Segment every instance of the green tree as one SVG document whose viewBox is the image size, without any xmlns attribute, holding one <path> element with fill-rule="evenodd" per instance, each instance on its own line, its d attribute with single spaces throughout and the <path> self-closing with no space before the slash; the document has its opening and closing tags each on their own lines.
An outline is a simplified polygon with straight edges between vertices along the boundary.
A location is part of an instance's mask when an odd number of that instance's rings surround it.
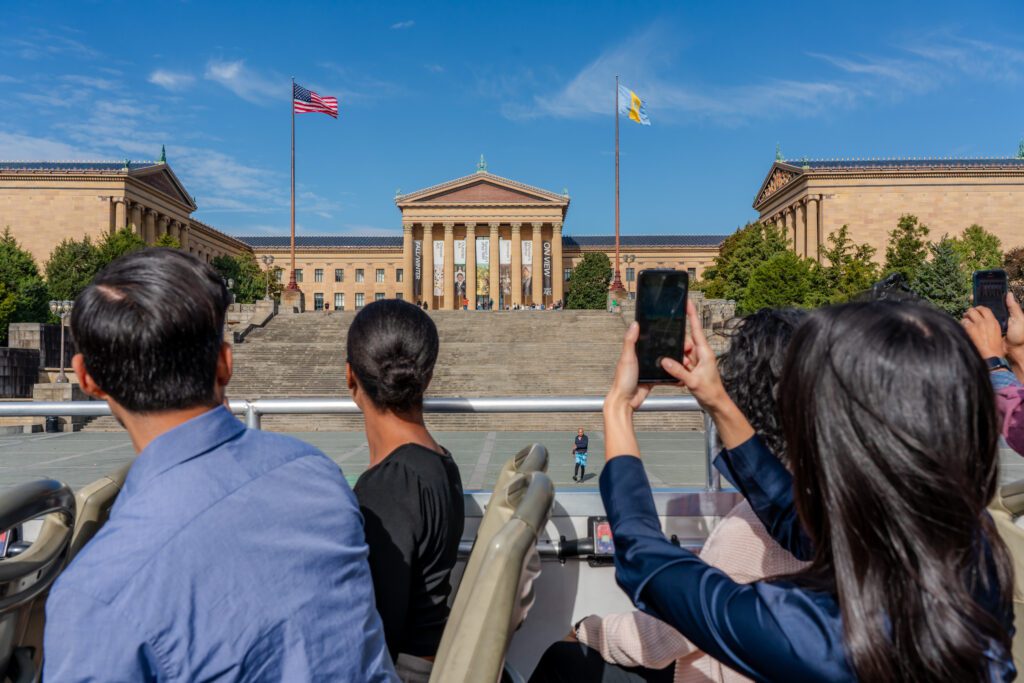
<svg viewBox="0 0 1024 683">
<path fill-rule="evenodd" d="M 611 278 L 611 261 L 605 253 L 587 253 L 571 272 L 568 282 L 568 288 L 566 298 L 566 309 L 604 309 L 607 305 L 608 288 Z"/>
<path fill-rule="evenodd" d="M 925 224 L 920 224 L 917 217 L 908 214 L 900 217 L 897 227 L 889 233 L 889 240 L 886 250 L 886 261 L 883 269 L 886 274 L 897 272 L 902 273 L 909 283 L 915 280 L 919 270 L 927 260 L 929 248 L 926 239 L 929 233 L 929 229 Z"/>
<path fill-rule="evenodd" d="M 787 250 L 776 254 L 753 269 L 743 295 L 737 301 L 737 312 L 744 315 L 754 312 L 762 308 L 774 308 L 807 305 L 813 301 L 817 283 L 810 261 Z"/>
<path fill-rule="evenodd" d="M 878 267 L 873 259 L 876 251 L 874 247 L 866 244 L 856 244 L 849 237 L 849 228 L 844 224 L 838 231 L 830 234 L 827 239 L 828 246 L 823 248 L 821 252 L 823 263 L 816 267 L 819 286 L 813 294 L 813 303 L 817 304 L 840 303 L 869 288 L 879 277 Z"/>
<path fill-rule="evenodd" d="M 274 276 L 274 272 L 261 269 L 254 255 L 250 253 L 246 253 L 236 256 L 222 256 L 214 258 L 211 264 L 224 279 L 233 281 L 232 291 L 238 303 L 252 303 L 266 296 L 269 281 L 271 295 L 277 294 L 281 287 Z"/>
<path fill-rule="evenodd" d="M 157 238 L 154 246 L 179 249 L 181 248 L 181 244 L 178 238 L 166 233 Z"/>
<path fill-rule="evenodd" d="M 1010 288 L 1019 301 L 1024 300 L 1024 247 L 1016 247 L 1006 252 L 1002 266 L 1007 273 L 1008 280 Z"/>
<path fill-rule="evenodd" d="M 1000 239 L 977 224 L 973 224 L 964 230 L 960 237 L 953 239 L 953 246 L 969 279 L 973 271 L 1000 268 L 1003 262 L 1003 256 Z"/>
<path fill-rule="evenodd" d="M 970 289 L 964 276 L 963 268 L 952 238 L 944 236 L 937 244 L 930 245 L 932 258 L 918 269 L 917 277 L 911 283 L 911 288 L 919 295 L 958 319 L 966 310 L 969 304 Z"/>
<path fill-rule="evenodd" d="M 706 269 L 703 274 L 703 290 L 708 298 L 732 299 L 738 301 L 743 297 L 752 274 L 756 268 L 776 255 L 788 251 L 790 246 L 783 229 L 770 224 L 751 223 L 737 231 L 724 240 L 712 266 Z"/>
<path fill-rule="evenodd" d="M 108 234 L 98 244 L 100 269 L 123 255 L 146 247 L 145 241 L 130 228 L 124 228 Z"/>
<path fill-rule="evenodd" d="M 6 342 L 9 322 L 46 322 L 50 316 L 48 303 L 49 299 L 46 285 L 31 254 L 20 247 L 7 227 L 0 238 L 0 342 Z"/>
<path fill-rule="evenodd" d="M 67 238 L 54 248 L 45 266 L 45 272 L 50 298 L 60 300 L 73 300 L 91 281 L 101 266 L 99 247 L 92 242 L 87 234 L 81 241 Z"/>
</svg>

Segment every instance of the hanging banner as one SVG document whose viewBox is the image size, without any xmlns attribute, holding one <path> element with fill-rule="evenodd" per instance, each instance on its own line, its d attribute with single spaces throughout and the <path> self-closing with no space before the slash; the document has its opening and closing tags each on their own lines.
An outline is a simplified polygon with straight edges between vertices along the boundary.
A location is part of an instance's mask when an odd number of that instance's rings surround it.
<svg viewBox="0 0 1024 683">
<path fill-rule="evenodd" d="M 544 241 L 542 244 L 542 274 L 543 296 L 552 296 L 552 246 L 550 241 Z"/>
<path fill-rule="evenodd" d="M 466 240 L 456 240 L 454 243 L 454 262 L 453 266 L 456 307 L 461 308 L 467 300 L 466 293 L 466 259 L 467 253 Z"/>
<path fill-rule="evenodd" d="M 507 306 L 511 304 L 511 250 L 512 245 L 511 240 L 499 239 L 499 281 L 500 289 L 503 300 L 503 305 Z"/>
<path fill-rule="evenodd" d="M 421 240 L 414 240 L 414 247 L 413 279 L 414 287 L 414 296 L 418 301 L 422 296 L 422 286 L 423 246 Z"/>
<path fill-rule="evenodd" d="M 489 238 L 485 237 L 475 239 L 476 245 L 476 264 L 477 278 L 476 283 L 477 295 L 485 298 L 489 297 Z"/>
<path fill-rule="evenodd" d="M 521 242 L 522 247 L 521 251 L 522 259 L 522 300 L 525 302 L 531 301 L 533 265 L 532 248 L 533 244 L 532 241 L 527 240 Z"/>
<path fill-rule="evenodd" d="M 433 277 L 433 296 L 443 296 L 444 268 L 444 240 L 434 240 L 433 245 L 434 268 Z"/>
</svg>

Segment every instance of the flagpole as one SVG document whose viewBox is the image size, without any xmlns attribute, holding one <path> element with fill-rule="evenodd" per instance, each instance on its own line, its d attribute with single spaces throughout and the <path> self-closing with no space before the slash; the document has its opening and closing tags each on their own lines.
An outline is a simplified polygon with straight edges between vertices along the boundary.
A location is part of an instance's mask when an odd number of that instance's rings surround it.
<svg viewBox="0 0 1024 683">
<path fill-rule="evenodd" d="M 292 89 L 290 101 L 291 115 L 291 198 L 290 221 L 290 248 L 291 270 L 288 286 L 289 291 L 298 289 L 296 279 L 295 232 L 295 130 L 294 77 L 292 77 Z"/>
<path fill-rule="evenodd" d="M 615 97 L 615 255 L 614 276 L 609 290 L 615 292 L 623 289 L 620 270 L 620 218 L 619 179 L 620 175 L 619 164 L 619 76 L 616 74 Z"/>
</svg>

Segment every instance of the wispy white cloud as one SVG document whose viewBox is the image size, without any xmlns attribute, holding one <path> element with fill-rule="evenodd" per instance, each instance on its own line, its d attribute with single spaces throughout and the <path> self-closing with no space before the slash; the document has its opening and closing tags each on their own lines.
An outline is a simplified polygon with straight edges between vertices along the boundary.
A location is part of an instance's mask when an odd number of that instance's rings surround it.
<svg viewBox="0 0 1024 683">
<path fill-rule="evenodd" d="M 44 29 L 34 29 L 15 38 L 7 38 L 5 44 L 5 52 L 12 53 L 24 60 L 37 60 L 47 58 L 68 58 L 92 60 L 100 57 L 101 53 L 88 45 L 63 33 Z M 65 28 L 64 32 L 74 32 Z"/>
<path fill-rule="evenodd" d="M 258 104 L 266 104 L 270 101 L 289 96 L 287 80 L 275 74 L 262 72 L 247 66 L 244 60 L 227 61 L 219 60 L 209 60 L 204 74 L 204 78 L 218 83 L 246 101 Z"/>
<path fill-rule="evenodd" d="M 150 75 L 147 80 L 151 83 L 171 91 L 175 92 L 183 90 L 191 86 L 195 81 L 195 77 L 191 74 L 183 72 L 178 72 L 162 69 L 156 69 Z"/>
<path fill-rule="evenodd" d="M 70 144 L 56 140 L 28 135 L 0 131 L 0 159 L 18 161 L 36 160 L 69 161 L 93 160 L 97 157 L 88 151 Z"/>
<path fill-rule="evenodd" d="M 428 63 L 424 64 L 424 68 L 428 71 L 432 73 L 442 73 L 446 70 L 442 65 L 435 63 Z"/>
<path fill-rule="evenodd" d="M 0 83 L 13 83 L 20 82 L 20 80 L 12 76 L 7 75 L 3 74 L 0 74 Z"/>
<path fill-rule="evenodd" d="M 400 30 L 412 28 L 415 24 L 415 20 L 403 20 L 405 21 L 400 21 L 393 24 L 389 27 L 393 30 Z"/>
<path fill-rule="evenodd" d="M 331 74 L 324 78 L 322 83 L 315 81 L 310 81 L 310 86 L 322 95 L 332 95 L 338 97 L 341 105 L 355 101 L 367 102 L 399 96 L 406 92 L 405 86 L 392 82 L 383 80 L 349 67 L 332 62 L 322 62 L 316 65 Z"/>
</svg>

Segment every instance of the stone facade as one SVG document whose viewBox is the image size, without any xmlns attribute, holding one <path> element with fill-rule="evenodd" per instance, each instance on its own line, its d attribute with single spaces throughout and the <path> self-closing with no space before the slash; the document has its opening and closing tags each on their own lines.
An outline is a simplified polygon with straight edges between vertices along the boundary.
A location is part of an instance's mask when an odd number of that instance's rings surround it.
<svg viewBox="0 0 1024 683">
<path fill-rule="evenodd" d="M 1024 158 L 1000 159 L 946 159 L 803 161 L 779 159 L 772 165 L 753 203 L 762 220 L 784 227 L 797 254 L 818 259 L 821 245 L 827 245 L 828 235 L 848 224 L 852 240 L 876 247 L 876 260 L 883 261 L 889 233 L 903 214 L 914 214 L 931 229 L 930 238 L 939 239 L 943 234 L 956 235 L 972 224 L 980 224 L 1001 239 L 1004 250 L 1024 244 Z"/>
</svg>

